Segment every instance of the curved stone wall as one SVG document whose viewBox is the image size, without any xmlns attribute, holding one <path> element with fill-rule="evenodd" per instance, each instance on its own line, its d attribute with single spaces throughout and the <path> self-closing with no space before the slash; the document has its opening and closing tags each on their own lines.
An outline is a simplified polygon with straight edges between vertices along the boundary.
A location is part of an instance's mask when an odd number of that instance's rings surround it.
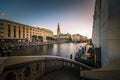
<svg viewBox="0 0 120 80">
<path fill-rule="evenodd" d="M 1 71 L 0 80 L 37 80 L 41 78 L 44 74 L 48 74 L 50 72 L 61 69 L 65 69 L 69 68 L 79 70 L 79 71 L 84 70 L 88 70 L 93 69 L 93 68 L 78 62 L 68 59 L 59 57 L 51 56 L 28 56 L 24 57 L 13 57 L 5 58 L 1 59 L 3 60 L 3 63 L 0 65 L 4 65 L 3 66 L 3 68 L 1 68 L 0 69 L 4 69 L 2 70 Z M 2 66 L 0 66 L 1 67 L 2 67 Z"/>
</svg>

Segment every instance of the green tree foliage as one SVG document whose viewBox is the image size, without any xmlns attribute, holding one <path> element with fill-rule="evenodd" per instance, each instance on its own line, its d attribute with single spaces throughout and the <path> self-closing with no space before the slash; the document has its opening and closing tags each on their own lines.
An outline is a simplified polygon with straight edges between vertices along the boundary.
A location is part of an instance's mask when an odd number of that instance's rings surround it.
<svg viewBox="0 0 120 80">
<path fill-rule="evenodd" d="M 52 37 L 47 36 L 46 39 L 47 40 L 54 40 L 54 38 Z"/>
<path fill-rule="evenodd" d="M 37 35 L 32 35 L 32 39 L 37 39 Z"/>
<path fill-rule="evenodd" d="M 39 38 L 42 42 L 43 39 L 43 36 L 38 36 L 38 40 Z"/>
</svg>

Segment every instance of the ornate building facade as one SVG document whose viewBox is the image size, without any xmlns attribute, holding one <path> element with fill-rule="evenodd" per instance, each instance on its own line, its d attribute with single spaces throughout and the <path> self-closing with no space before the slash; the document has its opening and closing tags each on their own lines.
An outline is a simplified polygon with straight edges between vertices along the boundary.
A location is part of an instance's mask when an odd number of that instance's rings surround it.
<svg viewBox="0 0 120 80">
<path fill-rule="evenodd" d="M 71 35 L 69 33 L 65 34 L 61 33 L 60 26 L 58 22 L 57 31 L 57 35 L 54 35 L 55 40 L 56 39 L 63 40 L 67 40 L 71 39 Z"/>
<path fill-rule="evenodd" d="M 52 31 L 48 29 L 42 28 L 33 27 L 28 25 L 18 23 L 11 21 L 0 19 L 0 39 L 3 40 L 31 40 L 33 35 L 40 36 L 41 36 L 43 37 L 43 41 L 46 41 L 46 37 L 49 36 L 49 37 L 53 37 L 53 32 Z"/>
<path fill-rule="evenodd" d="M 88 40 L 87 36 L 83 36 L 79 34 L 73 34 L 72 37 L 71 37 L 73 42 L 87 42 Z"/>
<path fill-rule="evenodd" d="M 58 22 L 57 34 L 57 38 L 60 38 L 61 31 L 60 30 L 60 26 Z"/>
</svg>

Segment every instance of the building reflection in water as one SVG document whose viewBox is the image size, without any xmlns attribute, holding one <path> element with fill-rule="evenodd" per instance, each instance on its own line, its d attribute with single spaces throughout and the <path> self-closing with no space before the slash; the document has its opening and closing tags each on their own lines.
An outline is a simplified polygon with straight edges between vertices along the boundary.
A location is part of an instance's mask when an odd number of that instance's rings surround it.
<svg viewBox="0 0 120 80">
<path fill-rule="evenodd" d="M 61 52 L 61 44 L 58 44 L 57 47 L 57 51 L 59 55 Z"/>
<path fill-rule="evenodd" d="M 34 47 L 22 49 L 17 50 L 13 51 L 14 52 L 10 55 L 13 56 L 26 56 L 39 55 L 37 56 L 42 55 L 47 55 L 58 56 L 70 58 L 70 54 L 72 54 L 72 58 L 74 59 L 74 53 L 76 53 L 82 44 L 78 43 L 66 43 L 64 44 L 53 44 L 41 46 Z"/>
</svg>

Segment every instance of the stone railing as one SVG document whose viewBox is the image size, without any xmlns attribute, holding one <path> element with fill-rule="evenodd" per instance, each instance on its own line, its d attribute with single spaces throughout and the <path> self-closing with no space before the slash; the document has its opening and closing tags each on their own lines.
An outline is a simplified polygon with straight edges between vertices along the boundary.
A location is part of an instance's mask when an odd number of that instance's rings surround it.
<svg viewBox="0 0 120 80">
<path fill-rule="evenodd" d="M 67 68 L 73 69 L 80 70 L 78 71 L 85 70 L 89 70 L 93 69 L 93 68 L 78 62 L 68 59 L 59 57 L 51 56 L 26 56 L 24 57 L 11 57 L 1 58 L 0 61 L 0 80 L 40 80 L 40 78 L 44 75 L 49 73 L 50 72 L 55 71 L 61 69 L 69 69 Z"/>
<path fill-rule="evenodd" d="M 117 60 L 113 62 L 112 62 L 106 66 L 105 66 L 101 68 L 88 71 L 87 70 L 79 72 L 81 73 L 81 77 L 84 77 L 85 79 L 96 80 L 120 80 L 120 63 L 119 59 Z"/>
</svg>

